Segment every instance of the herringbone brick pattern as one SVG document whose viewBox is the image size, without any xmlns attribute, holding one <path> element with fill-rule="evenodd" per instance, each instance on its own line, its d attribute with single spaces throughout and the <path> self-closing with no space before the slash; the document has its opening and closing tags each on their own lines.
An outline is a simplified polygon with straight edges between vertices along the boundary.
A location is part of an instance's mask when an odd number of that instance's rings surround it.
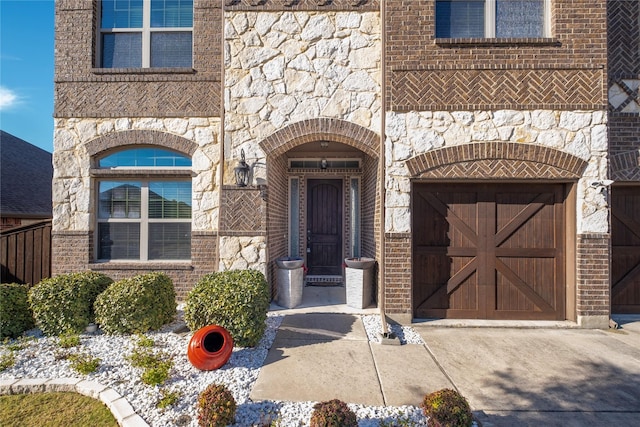
<svg viewBox="0 0 640 427">
<path fill-rule="evenodd" d="M 58 83 L 55 88 L 56 106 L 55 116 L 60 117 L 205 117 L 220 116 L 220 87 L 219 83 L 205 81 L 159 81 L 157 82 L 90 82 Z"/>
<path fill-rule="evenodd" d="M 507 179 L 534 179 L 538 178 L 555 179 L 575 179 L 580 177 L 587 165 L 585 161 L 566 153 L 551 148 L 517 143 L 488 142 L 447 147 L 431 151 L 410 159 L 406 163 L 411 177 L 430 178 L 441 178 L 454 179 L 458 178 Z"/>
<path fill-rule="evenodd" d="M 222 202 L 220 212 L 221 217 L 220 224 L 221 234 L 229 234 L 233 233 L 240 234 L 246 233 L 253 235 L 266 232 L 266 201 L 263 199 L 260 188 L 249 187 L 241 188 L 230 186 L 224 186 L 222 193 Z"/>
<path fill-rule="evenodd" d="M 610 78 L 614 78 L 622 76 L 637 76 L 640 72 L 640 25 L 638 25 L 640 18 L 640 3 L 636 0 L 610 0 L 607 2 L 608 12 L 608 63 Z"/>
<path fill-rule="evenodd" d="M 98 57 L 96 38 L 98 18 L 99 2 L 94 0 L 56 0 L 56 41 L 55 94 L 54 117 L 186 117 L 190 116 L 205 117 L 219 116 L 222 90 L 221 73 L 223 60 L 222 45 L 223 28 L 222 1 L 194 0 L 193 41 L 193 69 L 101 69 Z"/>
<path fill-rule="evenodd" d="M 436 109 L 453 110 L 474 108 L 487 109 L 511 108 L 588 109 L 602 109 L 603 69 L 517 69 L 495 70 L 462 69 L 458 70 L 393 70 L 391 82 L 393 88 L 392 109 L 399 111 L 406 111 L 414 109 Z"/>
</svg>

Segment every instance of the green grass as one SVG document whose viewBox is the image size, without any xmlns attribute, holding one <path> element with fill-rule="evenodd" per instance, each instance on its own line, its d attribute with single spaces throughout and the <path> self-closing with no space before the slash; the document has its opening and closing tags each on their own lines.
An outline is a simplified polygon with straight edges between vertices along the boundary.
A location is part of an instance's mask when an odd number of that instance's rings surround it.
<svg viewBox="0 0 640 427">
<path fill-rule="evenodd" d="M 88 426 L 97 427 L 118 427 L 117 422 L 107 407 L 100 401 L 77 393 L 69 392 L 56 392 L 54 393 L 41 393 L 0 396 L 0 424 L 4 427 L 27 427 L 31 426 L 54 427 L 64 426 L 69 427 L 84 427 Z"/>
</svg>

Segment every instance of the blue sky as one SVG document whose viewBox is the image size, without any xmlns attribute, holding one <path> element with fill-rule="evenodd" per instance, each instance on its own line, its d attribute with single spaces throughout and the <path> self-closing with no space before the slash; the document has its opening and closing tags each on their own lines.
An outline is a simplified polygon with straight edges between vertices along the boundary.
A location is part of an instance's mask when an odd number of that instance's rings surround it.
<svg viewBox="0 0 640 427">
<path fill-rule="evenodd" d="M 53 84 L 54 62 L 54 0 L 0 0 L 0 129 L 20 138 L 49 152 L 53 152 Z"/>
</svg>

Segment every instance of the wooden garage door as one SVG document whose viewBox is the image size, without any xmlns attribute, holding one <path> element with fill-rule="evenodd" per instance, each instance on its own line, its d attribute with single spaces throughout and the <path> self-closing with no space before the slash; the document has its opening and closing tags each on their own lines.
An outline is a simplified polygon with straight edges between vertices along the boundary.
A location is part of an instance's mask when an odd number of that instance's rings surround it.
<svg viewBox="0 0 640 427">
<path fill-rule="evenodd" d="M 565 319 L 564 270 L 564 185 L 498 184 L 456 184 L 446 185 L 416 184 L 414 188 L 413 209 L 413 276 L 414 316 L 418 318 L 458 318 L 550 320 Z"/>
<path fill-rule="evenodd" d="M 614 187 L 612 191 L 612 262 L 611 266 L 612 286 L 612 313 L 640 313 L 640 187 Z"/>
</svg>

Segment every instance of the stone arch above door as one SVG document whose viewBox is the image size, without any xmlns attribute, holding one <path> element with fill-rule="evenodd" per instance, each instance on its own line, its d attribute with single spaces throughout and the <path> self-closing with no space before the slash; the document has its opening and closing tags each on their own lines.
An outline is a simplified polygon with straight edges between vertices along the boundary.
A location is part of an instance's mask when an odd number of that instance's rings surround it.
<svg viewBox="0 0 640 427">
<path fill-rule="evenodd" d="M 467 144 L 436 149 L 407 160 L 406 164 L 411 176 L 415 178 L 483 179 L 579 179 L 587 165 L 586 161 L 567 153 L 552 148 L 528 144 L 496 142 Z"/>
<path fill-rule="evenodd" d="M 128 146 L 148 145 L 159 146 L 193 156 L 198 147 L 196 143 L 182 137 L 172 134 L 164 132 L 148 130 L 128 130 L 108 134 L 89 141 L 86 145 L 87 153 L 92 157 L 115 148 L 122 148 Z"/>
<path fill-rule="evenodd" d="M 260 146 L 268 156 L 277 156 L 299 145 L 319 140 L 324 140 L 342 143 L 356 148 L 377 159 L 379 150 L 380 139 L 379 135 L 368 129 L 353 123 L 337 119 L 320 118 L 297 122 L 287 126 L 271 135 L 260 142 Z"/>
</svg>

